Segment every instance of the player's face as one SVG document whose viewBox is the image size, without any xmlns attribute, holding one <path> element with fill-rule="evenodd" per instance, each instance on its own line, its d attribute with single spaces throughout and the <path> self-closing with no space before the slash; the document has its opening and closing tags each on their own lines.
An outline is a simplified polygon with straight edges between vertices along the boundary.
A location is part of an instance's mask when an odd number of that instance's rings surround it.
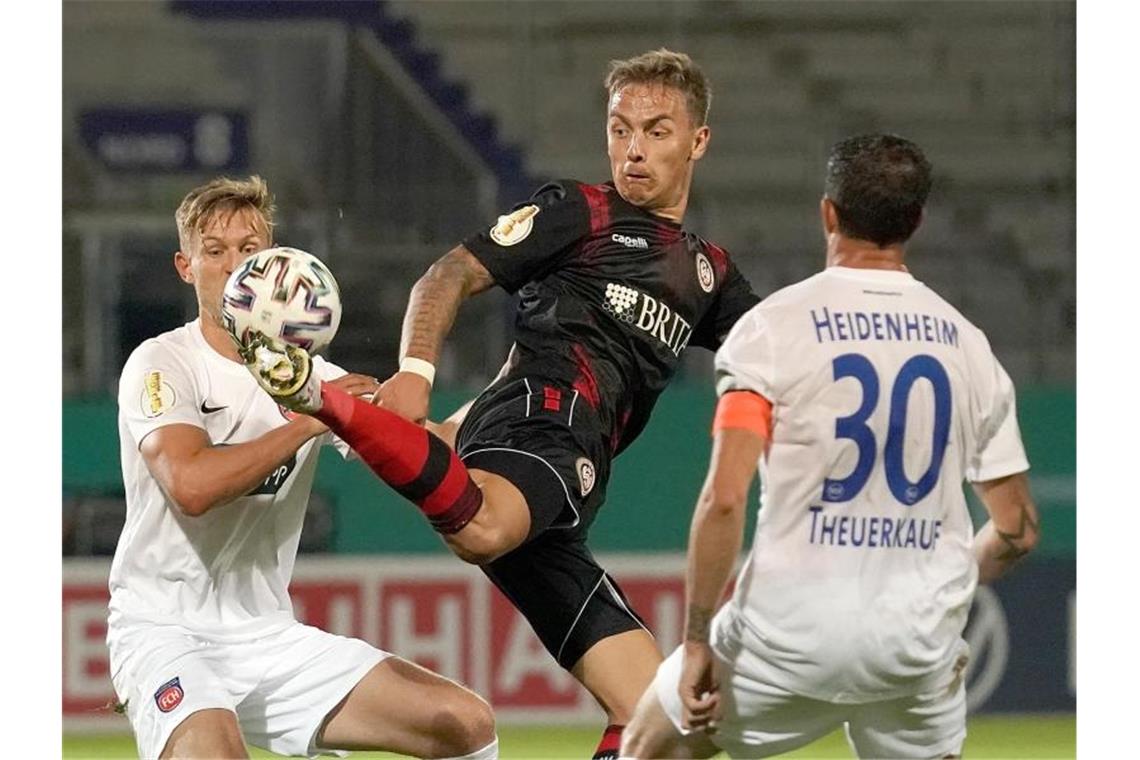
<svg viewBox="0 0 1140 760">
<path fill-rule="evenodd" d="M 271 242 L 268 226 L 260 213 L 250 208 L 243 208 L 236 211 L 220 211 L 209 218 L 200 233 L 194 233 L 183 250 L 175 255 L 176 268 L 183 280 L 194 285 L 201 314 L 220 324 L 220 312 L 223 288 L 230 274 L 248 257 L 270 246 Z"/>
<path fill-rule="evenodd" d="M 679 221 L 686 205 L 694 164 L 706 151 L 710 128 L 697 125 L 689 112 L 684 94 L 675 88 L 660 84 L 629 84 L 615 91 L 610 98 L 607 128 L 607 144 L 613 182 L 624 199 L 651 212 Z"/>
</svg>

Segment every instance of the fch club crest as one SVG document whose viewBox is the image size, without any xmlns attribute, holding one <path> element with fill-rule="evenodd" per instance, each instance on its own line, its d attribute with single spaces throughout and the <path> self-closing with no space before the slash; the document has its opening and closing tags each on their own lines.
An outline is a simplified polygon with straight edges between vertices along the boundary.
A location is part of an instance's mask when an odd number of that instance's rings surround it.
<svg viewBox="0 0 1140 760">
<path fill-rule="evenodd" d="M 179 677 L 175 677 L 158 688 L 155 693 L 154 698 L 157 706 L 160 711 L 164 713 L 168 713 L 175 709 L 182 701 L 184 697 L 184 692 L 181 686 Z"/>
</svg>

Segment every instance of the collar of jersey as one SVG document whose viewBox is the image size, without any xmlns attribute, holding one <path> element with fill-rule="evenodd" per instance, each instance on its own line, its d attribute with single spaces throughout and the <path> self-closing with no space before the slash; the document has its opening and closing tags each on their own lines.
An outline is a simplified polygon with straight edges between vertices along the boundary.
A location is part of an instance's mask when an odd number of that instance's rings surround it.
<svg viewBox="0 0 1140 760">
<path fill-rule="evenodd" d="M 853 279 L 875 282 L 900 284 L 915 283 L 918 282 L 910 272 L 893 270 L 860 268 L 837 266 L 826 267 L 824 272 Z"/>
<path fill-rule="evenodd" d="M 644 216 L 656 222 L 659 222 L 674 228 L 680 232 L 683 228 L 683 223 L 660 216 L 656 215 L 649 211 L 633 204 L 624 198 L 617 189 L 613 181 L 611 180 L 601 184 L 614 193 L 620 201 Z"/>
</svg>

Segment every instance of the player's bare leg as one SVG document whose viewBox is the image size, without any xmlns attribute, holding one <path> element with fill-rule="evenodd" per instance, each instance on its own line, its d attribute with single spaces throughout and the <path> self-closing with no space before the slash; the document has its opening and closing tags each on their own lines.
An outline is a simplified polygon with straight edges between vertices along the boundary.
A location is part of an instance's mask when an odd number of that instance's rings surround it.
<svg viewBox="0 0 1140 760">
<path fill-rule="evenodd" d="M 483 506 L 462 529 L 455 533 L 442 536 L 445 542 L 456 556 L 472 564 L 482 565 L 491 562 L 522 544 L 529 532 L 531 524 L 530 510 L 522 493 L 512 482 L 497 474 L 472 468 L 469 473 L 472 480 L 479 488 L 483 496 Z"/>
<path fill-rule="evenodd" d="M 193 713 L 180 723 L 171 734 L 160 756 L 164 760 L 168 758 L 200 759 L 205 758 L 249 758 L 235 713 L 228 709 L 201 709 Z"/>
<path fill-rule="evenodd" d="M 321 381 L 313 371 L 311 359 L 305 350 L 254 333 L 239 350 L 243 360 L 259 384 L 281 405 L 294 411 L 315 416 L 330 427 L 355 450 L 367 466 L 421 510 L 457 556 L 472 564 L 486 564 L 517 547 L 525 540 L 530 529 L 530 513 L 522 493 L 506 479 L 492 473 L 476 470 L 468 471 L 445 440 L 383 408 L 375 407 Z M 452 439 L 466 409 L 460 409 L 440 430 Z"/>
<path fill-rule="evenodd" d="M 398 657 L 391 657 L 376 665 L 328 716 L 317 737 L 317 745 L 322 748 L 357 750 L 380 749 L 423 758 L 451 758 L 469 756 L 488 759 L 497 757 L 494 718 L 490 706 L 477 695 L 454 682 Z"/>
<path fill-rule="evenodd" d="M 571 668 L 571 673 L 586 687 L 605 710 L 611 723 L 626 725 L 632 718 L 640 697 L 652 681 L 662 658 L 651 635 L 641 628 L 606 637 L 592 646 Z"/>
<path fill-rule="evenodd" d="M 606 712 L 609 725 L 601 740 L 596 757 L 616 757 L 616 751 L 610 752 L 605 749 L 620 739 L 621 732 L 633 717 L 639 698 L 652 681 L 662 658 L 652 637 L 645 630 L 637 629 L 606 637 L 592 646 L 569 670 L 581 684 L 582 683 Z"/>
<path fill-rule="evenodd" d="M 648 688 L 640 699 L 633 717 L 625 730 L 621 747 L 621 757 L 645 760 L 652 758 L 674 758 L 681 759 L 713 757 L 720 749 L 703 733 L 692 733 L 687 736 L 680 733 L 666 714 L 653 688 Z"/>
</svg>

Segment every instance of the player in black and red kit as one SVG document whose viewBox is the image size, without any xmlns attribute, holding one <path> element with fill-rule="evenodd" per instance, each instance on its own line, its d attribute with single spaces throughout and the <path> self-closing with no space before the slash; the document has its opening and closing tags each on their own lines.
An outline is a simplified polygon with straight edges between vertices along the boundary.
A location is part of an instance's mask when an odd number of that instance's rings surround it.
<svg viewBox="0 0 1140 760">
<path fill-rule="evenodd" d="M 638 436 L 688 344 L 715 350 L 738 318 L 759 300 L 724 250 L 682 229 L 694 164 L 707 150 L 709 90 L 701 72 L 686 55 L 661 50 L 613 63 L 605 84 L 609 93 L 607 139 L 613 181 L 595 186 L 567 179 L 546 185 L 489 229 L 475 234 L 437 261 L 413 288 L 402 331 L 401 370 L 380 388 L 381 408 L 372 407 L 299 374 L 292 383 L 272 385 L 267 366 L 248 351 L 256 377 L 288 407 L 314 414 L 348 442 L 379 475 L 421 508 L 457 556 L 479 565 L 528 620 L 549 652 L 590 690 L 611 719 L 596 757 L 617 757 L 621 731 L 662 660 L 652 638 L 614 581 L 595 561 L 586 545 L 587 531 L 604 499 L 612 460 Z M 425 421 L 434 364 L 462 300 L 496 285 L 520 295 L 514 346 L 500 376 L 460 415 L 433 429 L 442 439 L 397 417 Z"/>
</svg>

